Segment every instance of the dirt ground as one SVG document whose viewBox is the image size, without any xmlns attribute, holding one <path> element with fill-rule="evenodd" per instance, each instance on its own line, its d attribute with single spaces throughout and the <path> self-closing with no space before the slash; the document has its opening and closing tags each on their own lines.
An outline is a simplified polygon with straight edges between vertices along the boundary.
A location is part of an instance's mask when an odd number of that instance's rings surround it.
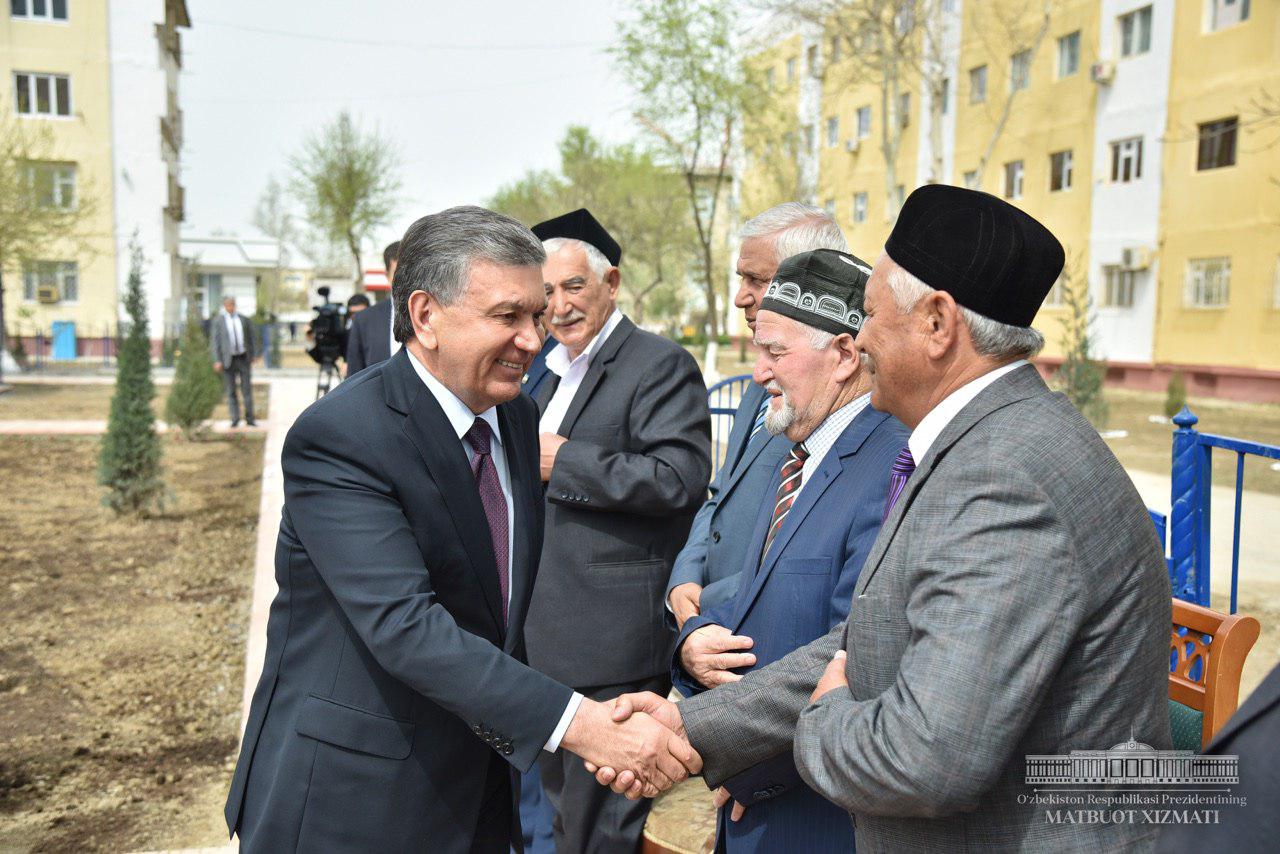
<svg viewBox="0 0 1280 854">
<path fill-rule="evenodd" d="M 110 384 L 95 385 L 75 384 L 35 384 L 19 383 L 11 386 L 10 390 L 0 396 L 0 420 L 90 420 L 107 418 L 115 386 Z M 268 411 L 268 386 L 254 384 L 255 417 L 264 419 Z M 164 419 L 164 407 L 170 386 L 156 386 L 157 395 L 153 400 L 153 410 L 159 419 Z M 212 415 L 213 421 L 230 419 L 225 399 L 219 402 Z"/>
<path fill-rule="evenodd" d="M 194 444 L 168 438 L 164 447 L 165 478 L 177 502 L 164 516 L 145 520 L 117 519 L 99 504 L 101 490 L 95 484 L 96 438 L 0 437 L 0 465 L 8 501 L 0 523 L 0 737 L 0 851 L 126 851 L 216 844 L 226 838 L 217 826 L 237 742 L 262 455 L 262 439 L 244 435 Z"/>
</svg>

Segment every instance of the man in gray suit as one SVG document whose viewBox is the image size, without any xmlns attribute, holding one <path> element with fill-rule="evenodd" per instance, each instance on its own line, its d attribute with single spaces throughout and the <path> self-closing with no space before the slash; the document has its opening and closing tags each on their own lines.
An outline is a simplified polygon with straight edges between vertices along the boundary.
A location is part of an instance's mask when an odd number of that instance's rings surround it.
<svg viewBox="0 0 1280 854">
<path fill-rule="evenodd" d="M 545 357 L 551 374 L 538 388 L 541 469 L 546 491 L 545 528 L 540 567 L 524 632 L 531 665 L 594 700 L 607 701 L 632 690 L 668 691 L 672 633 L 662 618 L 663 594 L 673 561 L 705 494 L 710 471 L 709 415 L 702 376 L 693 357 L 676 343 L 639 329 L 616 308 L 621 248 L 585 209 L 534 226 L 548 254 L 543 273 L 548 301 L 547 327 L 560 344 Z M 554 812 L 553 831 L 558 851 L 636 851 L 649 807 L 601 789 L 576 758 L 562 751 L 540 758 L 542 785 Z"/>
<path fill-rule="evenodd" d="M 772 436 L 762 425 L 770 397 L 754 382 L 747 387 L 735 414 L 723 462 L 710 486 L 710 495 L 695 517 L 687 542 L 673 565 L 666 593 L 669 614 L 680 628 L 690 618 L 722 602 L 733 599 L 759 507 L 768 497 L 769 482 L 792 445 L 784 436 Z M 833 218 L 819 208 L 790 201 L 773 207 L 747 221 L 740 232 L 741 246 L 736 271 L 740 284 L 733 303 L 743 311 L 747 325 L 753 333 L 760 304 L 779 264 L 786 258 L 822 248 L 848 252 L 847 242 Z"/>
<path fill-rule="evenodd" d="M 237 383 L 244 402 L 244 412 L 247 425 L 255 427 L 251 371 L 251 366 L 256 357 L 253 325 L 248 318 L 236 312 L 236 301 L 234 297 L 228 296 L 223 299 L 223 311 L 218 313 L 210 324 L 210 344 L 215 371 L 222 374 L 227 394 L 232 428 L 239 425 L 240 417 L 240 403 L 237 399 Z"/>
<path fill-rule="evenodd" d="M 805 783 L 854 815 L 859 852 L 988 849 L 1038 851 L 1147 849 L 1157 827 L 1124 823 L 1052 824 L 1025 784 L 1025 756 L 1105 748 L 1133 737 L 1158 749 L 1171 748 L 1166 687 L 1171 586 L 1146 510 L 1124 471 L 1093 428 L 1062 395 L 1051 393 L 1028 360 L 1044 342 L 1030 321 L 1062 269 L 1064 251 L 1048 231 L 1025 213 L 990 195 L 943 185 L 926 185 L 907 200 L 868 285 L 865 322 L 856 341 L 872 373 L 872 403 L 912 428 L 908 445 L 918 466 L 901 491 L 859 576 L 848 620 L 826 636 L 759 671 L 675 706 L 651 694 L 619 701 L 615 720 L 635 709 L 651 709 L 672 726 L 683 724 L 711 786 L 780 751 L 791 750 Z M 630 776 L 601 769 L 600 779 L 624 788 Z"/>
</svg>

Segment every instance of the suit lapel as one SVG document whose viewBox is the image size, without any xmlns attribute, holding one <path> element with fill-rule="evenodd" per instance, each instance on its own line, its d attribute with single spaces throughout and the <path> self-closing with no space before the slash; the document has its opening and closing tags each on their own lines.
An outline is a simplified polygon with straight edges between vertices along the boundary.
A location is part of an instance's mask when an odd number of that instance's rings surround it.
<svg viewBox="0 0 1280 854">
<path fill-rule="evenodd" d="M 949 449 L 985 417 L 1005 406 L 1045 392 L 1047 388 L 1034 367 L 1028 364 L 996 380 L 962 409 L 942 431 L 905 485 L 901 494 L 882 526 L 869 554 L 855 590 L 855 595 L 862 595 L 874 577 L 889 546 L 914 498 L 929 475 Z"/>
<path fill-rule="evenodd" d="M 392 377 L 388 390 L 388 405 L 408 413 L 403 429 L 418 451 L 437 486 L 453 521 L 455 530 L 468 556 L 496 629 L 501 636 L 503 625 L 499 584 L 496 572 L 496 562 L 486 517 L 466 454 L 442 408 L 421 382 L 408 361 L 411 356 L 403 349 L 394 357 L 386 373 Z M 419 387 L 413 392 L 406 393 L 410 380 Z"/>
<path fill-rule="evenodd" d="M 526 450 L 517 434 L 514 413 L 509 404 L 503 404 L 497 409 L 514 508 L 513 546 L 510 571 L 510 605 L 506 625 L 520 625 L 525 615 L 525 609 L 532 576 L 529 543 L 529 535 L 534 527 L 531 512 L 534 500 L 541 500 L 541 495 L 535 496 L 526 476 L 529 464 L 525 455 Z M 504 649 L 510 653 L 519 639 L 519 632 L 507 632 Z"/>
<path fill-rule="evenodd" d="M 594 391 L 605 377 L 608 365 L 614 359 L 625 342 L 636 328 L 630 320 L 624 317 L 592 358 L 591 363 L 557 431 L 560 435 L 568 437 Z"/>
</svg>

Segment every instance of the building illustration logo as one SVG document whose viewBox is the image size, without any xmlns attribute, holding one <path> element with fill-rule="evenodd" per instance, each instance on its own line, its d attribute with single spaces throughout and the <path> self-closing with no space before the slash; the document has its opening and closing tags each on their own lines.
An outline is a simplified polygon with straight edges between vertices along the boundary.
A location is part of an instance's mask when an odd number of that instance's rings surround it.
<svg viewBox="0 0 1280 854">
<path fill-rule="evenodd" d="M 1188 750 L 1158 750 L 1131 738 L 1107 750 L 1074 750 L 1066 755 L 1028 755 L 1025 759 L 1025 784 L 1038 786 L 1113 787 L 1134 787 L 1158 785 L 1238 785 L 1238 755 L 1200 755 Z"/>
</svg>

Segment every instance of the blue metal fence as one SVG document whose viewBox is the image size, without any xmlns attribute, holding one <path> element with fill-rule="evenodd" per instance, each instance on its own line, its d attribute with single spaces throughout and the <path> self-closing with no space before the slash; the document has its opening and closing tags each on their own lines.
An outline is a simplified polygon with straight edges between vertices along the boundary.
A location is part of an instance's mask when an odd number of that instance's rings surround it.
<svg viewBox="0 0 1280 854">
<path fill-rule="evenodd" d="M 721 381 L 713 385 L 708 391 L 708 403 L 712 419 L 712 432 L 715 439 L 712 458 L 712 476 L 714 477 L 723 460 L 723 449 L 733 425 L 733 420 L 737 407 L 751 380 L 751 375 L 738 375 Z"/>
<path fill-rule="evenodd" d="M 1174 596 L 1207 607 L 1210 597 L 1210 550 L 1212 478 L 1212 450 L 1216 448 L 1235 453 L 1237 457 L 1233 523 L 1230 613 L 1236 613 L 1237 603 L 1241 514 L 1244 478 L 1244 459 L 1247 454 L 1280 461 L 1280 447 L 1199 432 L 1193 428 L 1199 419 L 1186 406 L 1172 419 L 1177 428 L 1173 434 L 1169 561 Z"/>
</svg>

